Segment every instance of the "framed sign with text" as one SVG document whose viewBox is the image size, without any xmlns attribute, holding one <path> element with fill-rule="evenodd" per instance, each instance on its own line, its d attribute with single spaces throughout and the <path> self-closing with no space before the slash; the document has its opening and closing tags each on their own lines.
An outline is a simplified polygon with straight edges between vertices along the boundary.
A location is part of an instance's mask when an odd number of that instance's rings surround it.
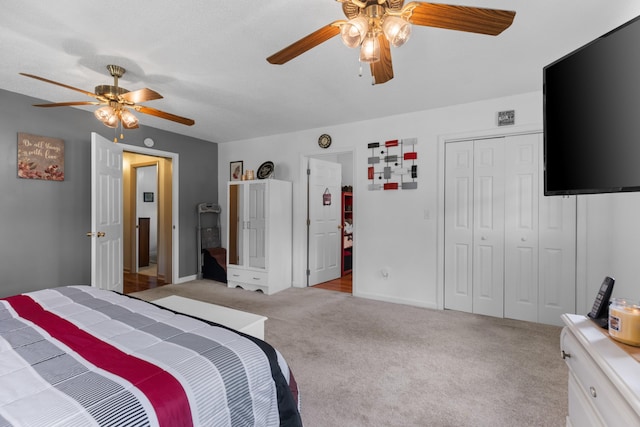
<svg viewBox="0 0 640 427">
<path fill-rule="evenodd" d="M 18 133 L 17 153 L 18 157 L 17 162 L 17 174 L 19 178 L 58 181 L 64 181 L 64 141 L 60 139 L 23 133 Z"/>
</svg>

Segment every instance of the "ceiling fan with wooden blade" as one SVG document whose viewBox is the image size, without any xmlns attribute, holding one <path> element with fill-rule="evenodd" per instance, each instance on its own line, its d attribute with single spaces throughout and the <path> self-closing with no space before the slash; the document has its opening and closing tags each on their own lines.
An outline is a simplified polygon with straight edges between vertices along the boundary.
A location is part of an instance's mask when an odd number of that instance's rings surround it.
<svg viewBox="0 0 640 427">
<path fill-rule="evenodd" d="M 403 0 L 335 0 L 342 3 L 342 8 L 347 20 L 337 20 L 304 37 L 267 58 L 271 64 L 283 64 L 339 34 L 346 46 L 354 48 L 360 47 L 360 61 L 369 63 L 374 84 L 381 84 L 393 79 L 393 74 L 390 46 L 399 47 L 407 41 L 411 33 L 411 25 L 425 26 L 497 36 L 511 25 L 516 14 L 514 11 L 422 2 L 411 2 L 405 5 Z"/>
<path fill-rule="evenodd" d="M 150 101 L 163 98 L 159 93 L 148 88 L 130 91 L 118 85 L 118 79 L 122 77 L 127 70 L 117 65 L 108 65 L 107 69 L 114 79 L 114 85 L 99 85 L 95 87 L 95 92 L 91 92 L 31 74 L 19 73 L 24 76 L 79 92 L 95 99 L 94 101 L 79 101 L 39 104 L 34 104 L 34 106 L 47 108 L 51 107 L 70 106 L 97 105 L 103 106 L 94 112 L 95 116 L 107 127 L 115 128 L 119 124 L 126 129 L 138 128 L 138 119 L 129 110 L 134 110 L 141 113 L 147 114 L 189 126 L 195 124 L 194 120 L 141 105 L 139 103 Z"/>
</svg>

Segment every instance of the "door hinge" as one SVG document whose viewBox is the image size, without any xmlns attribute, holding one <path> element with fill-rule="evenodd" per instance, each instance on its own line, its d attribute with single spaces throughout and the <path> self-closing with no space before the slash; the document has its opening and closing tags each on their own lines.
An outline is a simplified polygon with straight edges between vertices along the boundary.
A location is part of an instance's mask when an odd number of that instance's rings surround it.
<svg viewBox="0 0 640 427">
<path fill-rule="evenodd" d="M 307 227 L 311 226 L 310 225 L 310 219 L 307 219 Z"/>
<path fill-rule="evenodd" d="M 307 175 L 310 175 L 311 173 L 310 168 L 308 168 L 307 171 Z"/>
<path fill-rule="evenodd" d="M 310 269 L 307 269 L 306 272 L 306 276 L 310 276 Z"/>
</svg>

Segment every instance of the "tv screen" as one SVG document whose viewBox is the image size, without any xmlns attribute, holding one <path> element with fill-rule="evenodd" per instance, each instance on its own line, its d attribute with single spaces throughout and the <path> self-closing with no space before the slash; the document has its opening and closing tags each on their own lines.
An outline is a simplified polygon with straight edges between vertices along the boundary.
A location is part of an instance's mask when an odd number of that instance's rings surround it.
<svg viewBox="0 0 640 427">
<path fill-rule="evenodd" d="M 544 85 L 543 91 L 544 107 L 544 195 L 565 195 L 633 191 L 640 191 L 640 16 L 545 67 L 543 71 Z"/>
</svg>

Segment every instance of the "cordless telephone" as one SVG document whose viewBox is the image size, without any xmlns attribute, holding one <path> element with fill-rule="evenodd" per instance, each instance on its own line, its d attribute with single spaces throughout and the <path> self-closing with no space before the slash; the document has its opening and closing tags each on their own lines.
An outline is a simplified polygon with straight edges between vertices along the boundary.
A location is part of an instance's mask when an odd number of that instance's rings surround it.
<svg viewBox="0 0 640 427">
<path fill-rule="evenodd" d="M 607 276 L 603 281 L 598 292 L 591 311 L 587 316 L 602 327 L 607 329 L 608 323 L 608 308 L 611 295 L 615 280 L 612 278 Z"/>
</svg>

